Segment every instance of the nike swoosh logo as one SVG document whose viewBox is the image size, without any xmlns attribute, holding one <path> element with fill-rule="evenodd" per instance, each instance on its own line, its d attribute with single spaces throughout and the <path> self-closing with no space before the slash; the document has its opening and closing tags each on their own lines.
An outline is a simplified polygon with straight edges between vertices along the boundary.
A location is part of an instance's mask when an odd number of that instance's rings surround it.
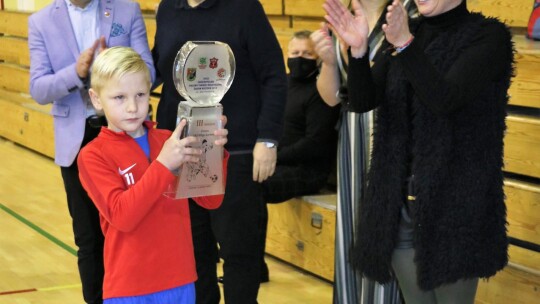
<svg viewBox="0 0 540 304">
<path fill-rule="evenodd" d="M 122 175 L 123 175 L 133 168 L 135 165 L 136 167 L 136 163 L 127 168 L 123 170 L 122 171 L 119 167 L 118 170 L 119 174 Z"/>
</svg>

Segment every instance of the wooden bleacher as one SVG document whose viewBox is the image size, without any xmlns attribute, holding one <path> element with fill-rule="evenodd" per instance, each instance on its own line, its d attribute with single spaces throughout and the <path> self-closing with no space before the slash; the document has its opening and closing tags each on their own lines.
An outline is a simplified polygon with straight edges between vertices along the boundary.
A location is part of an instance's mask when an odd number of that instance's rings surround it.
<svg viewBox="0 0 540 304">
<path fill-rule="evenodd" d="M 540 42 L 529 41 L 520 34 L 515 34 L 514 39 L 517 51 L 517 73 L 509 92 L 511 98 L 507 122 L 508 128 L 505 140 L 505 171 L 512 174 L 505 181 L 506 200 L 508 209 L 509 235 L 514 238 L 532 243 L 540 244 L 540 79 Z M 54 156 L 53 126 L 49 106 L 40 106 L 29 97 L 29 58 L 27 42 L 27 21 L 29 13 L 0 11 L 0 110 L 6 117 L 6 121 L 0 125 L 0 136 L 27 147 L 50 157 Z M 328 280 L 333 280 L 334 241 L 335 235 L 335 195 L 320 195 L 297 198 L 285 203 L 268 206 L 270 215 L 267 249 L 269 253 Z M 510 260 L 509 266 L 488 281 L 482 281 L 477 294 L 476 303 L 535 303 L 540 297 L 540 253 L 512 245 L 509 252 Z M 302 29 L 316 30 L 323 19 L 322 0 L 260 0 L 275 31 L 285 56 L 288 42 L 293 32 Z M 532 7 L 532 0 L 468 0 L 469 9 L 502 19 L 518 33 L 526 26 Z M 154 10 L 158 0 L 139 0 L 145 17 L 150 46 L 153 45 L 155 29 Z M 158 99 L 154 96 L 151 101 L 155 111 Z"/>
</svg>

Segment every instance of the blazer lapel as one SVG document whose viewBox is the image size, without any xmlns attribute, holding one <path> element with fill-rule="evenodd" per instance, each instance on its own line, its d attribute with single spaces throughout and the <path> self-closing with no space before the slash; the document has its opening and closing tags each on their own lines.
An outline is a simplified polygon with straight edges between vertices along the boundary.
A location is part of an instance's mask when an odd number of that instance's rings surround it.
<svg viewBox="0 0 540 304">
<path fill-rule="evenodd" d="M 107 48 L 109 45 L 109 41 L 112 24 L 114 16 L 114 11 L 113 7 L 114 5 L 112 0 L 100 0 L 99 6 L 98 10 L 100 15 L 100 34 L 105 37 Z"/>
<path fill-rule="evenodd" d="M 68 9 L 66 4 L 64 0 L 56 0 L 56 8 L 52 14 L 53 20 L 52 24 L 57 23 L 60 31 L 64 33 L 65 41 L 76 61 L 79 56 L 80 52 L 77 43 L 69 15 Z"/>
</svg>

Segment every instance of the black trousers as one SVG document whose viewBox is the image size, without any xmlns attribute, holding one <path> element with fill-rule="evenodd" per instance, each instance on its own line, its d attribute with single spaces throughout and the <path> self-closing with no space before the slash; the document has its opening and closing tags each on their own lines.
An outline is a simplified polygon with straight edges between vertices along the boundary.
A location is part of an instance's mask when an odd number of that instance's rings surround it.
<svg viewBox="0 0 540 304">
<path fill-rule="evenodd" d="M 80 182 L 77 162 L 76 159 L 70 167 L 61 167 L 61 172 L 67 197 L 69 213 L 72 218 L 72 223 L 75 242 L 78 248 L 77 254 L 78 258 L 78 267 L 82 285 L 83 296 L 86 303 L 102 303 L 102 289 L 104 272 L 103 257 L 103 253 L 104 237 L 101 230 L 98 210 L 88 196 Z M 86 145 L 89 141 L 96 137 L 100 129 L 91 127 L 87 123 L 82 146 Z"/>
<path fill-rule="evenodd" d="M 232 304 L 253 304 L 257 302 L 260 272 L 260 242 L 261 214 L 264 204 L 261 185 L 252 180 L 253 157 L 250 153 L 240 155 L 231 155 L 229 160 L 226 191 L 222 206 L 215 210 L 206 210 L 190 200 L 190 210 L 192 226 L 192 231 L 198 278 L 196 282 L 196 296 L 198 304 L 218 304 L 220 300 L 220 293 L 217 281 L 216 263 L 218 259 L 218 249 L 217 244 L 219 244 L 219 255 L 224 261 L 224 293 L 225 303 Z"/>
</svg>

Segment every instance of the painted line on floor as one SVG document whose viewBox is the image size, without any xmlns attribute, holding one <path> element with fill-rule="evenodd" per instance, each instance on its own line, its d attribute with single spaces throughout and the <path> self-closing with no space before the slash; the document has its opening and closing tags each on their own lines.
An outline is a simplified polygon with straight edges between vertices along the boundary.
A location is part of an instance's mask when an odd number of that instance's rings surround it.
<svg viewBox="0 0 540 304">
<path fill-rule="evenodd" d="M 34 230 L 54 243 L 67 251 L 73 255 L 77 256 L 76 250 L 52 235 L 11 209 L 1 203 L 0 204 L 0 209 L 4 211 L 26 225 Z M 64 285 L 51 287 L 26 289 L 10 291 L 6 291 L 0 292 L 0 296 L 5 295 L 33 292 L 40 291 L 50 291 L 62 289 L 75 288 L 80 288 L 82 284 L 78 284 Z"/>
<path fill-rule="evenodd" d="M 26 289 L 20 290 L 8 291 L 0 292 L 0 296 L 5 295 L 9 295 L 16 294 L 33 292 L 42 291 L 52 291 L 64 289 L 77 288 L 81 288 L 82 285 L 80 283 L 78 284 L 74 284 L 57 286 L 51 287 Z"/>
<path fill-rule="evenodd" d="M 0 208 L 21 222 L 25 224 L 54 243 L 67 251 L 76 257 L 78 252 L 73 248 L 52 235 L 39 227 L 21 215 L 12 210 L 1 203 L 0 204 Z"/>
<path fill-rule="evenodd" d="M 50 291 L 63 289 L 78 288 L 79 288 L 83 285 L 79 283 L 79 284 L 64 285 L 60 286 L 50 287 L 42 288 L 38 288 L 37 291 Z"/>
<path fill-rule="evenodd" d="M 38 290 L 34 288 L 33 289 L 29 289 L 19 290 L 12 291 L 0 292 L 0 295 L 8 295 L 20 293 L 34 292 Z"/>
</svg>

